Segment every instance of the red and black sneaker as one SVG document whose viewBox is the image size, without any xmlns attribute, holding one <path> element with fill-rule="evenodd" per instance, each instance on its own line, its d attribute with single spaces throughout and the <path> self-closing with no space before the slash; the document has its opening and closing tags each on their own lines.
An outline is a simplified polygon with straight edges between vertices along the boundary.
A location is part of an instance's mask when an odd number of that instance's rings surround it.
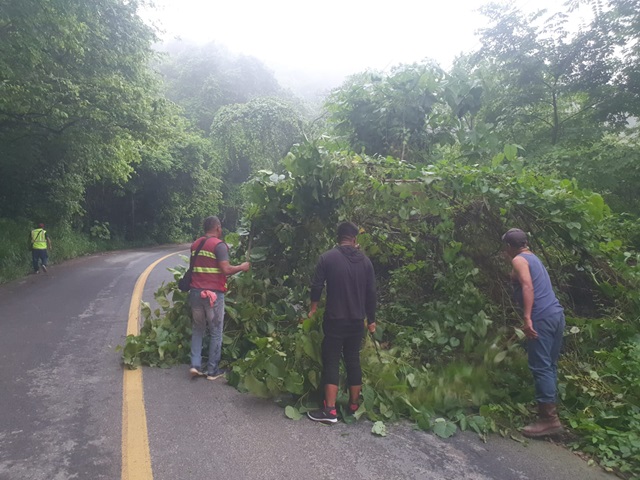
<svg viewBox="0 0 640 480">
<path fill-rule="evenodd" d="M 355 403 L 356 404 L 350 403 L 349 402 L 348 409 L 348 414 L 352 415 L 356 415 L 355 414 L 359 407 L 359 404 Z"/>
<path fill-rule="evenodd" d="M 308 417 L 312 420 L 328 424 L 338 423 L 336 406 L 327 407 L 324 401 L 324 408 L 318 410 L 307 412 Z"/>
</svg>

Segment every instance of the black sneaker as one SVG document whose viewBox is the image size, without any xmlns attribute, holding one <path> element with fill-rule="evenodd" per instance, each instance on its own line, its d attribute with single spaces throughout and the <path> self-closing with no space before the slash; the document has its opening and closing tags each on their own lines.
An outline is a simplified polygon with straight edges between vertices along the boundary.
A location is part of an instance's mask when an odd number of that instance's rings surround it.
<svg viewBox="0 0 640 480">
<path fill-rule="evenodd" d="M 192 379 L 195 378 L 202 376 L 205 376 L 204 372 L 202 372 L 199 368 L 195 367 L 191 367 L 189 371 L 190 375 Z"/>
<path fill-rule="evenodd" d="M 327 407 L 325 401 L 325 406 L 323 409 L 307 412 L 308 417 L 312 420 L 324 423 L 329 424 L 337 423 L 337 411 L 335 406 L 331 407 Z"/>
<path fill-rule="evenodd" d="M 351 415 L 355 415 L 355 414 L 359 408 L 359 404 L 356 403 L 356 404 L 349 403 L 348 408 L 348 413 Z"/>
<path fill-rule="evenodd" d="M 215 380 L 219 378 L 223 377 L 229 372 L 225 369 L 218 369 L 213 373 L 208 373 L 207 376 L 207 380 Z"/>
<path fill-rule="evenodd" d="M 46 265 L 42 265 L 42 267 L 41 267 L 44 273 L 46 274 L 48 271 L 47 272 L 47 267 Z"/>
</svg>

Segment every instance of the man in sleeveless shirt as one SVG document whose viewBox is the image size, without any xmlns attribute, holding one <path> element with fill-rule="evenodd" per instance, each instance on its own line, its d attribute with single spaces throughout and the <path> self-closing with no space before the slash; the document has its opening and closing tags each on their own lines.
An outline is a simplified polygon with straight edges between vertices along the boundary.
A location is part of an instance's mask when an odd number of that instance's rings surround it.
<svg viewBox="0 0 640 480">
<path fill-rule="evenodd" d="M 555 434 L 563 430 L 557 414 L 557 364 L 562 342 L 565 321 L 564 312 L 553 290 L 547 270 L 537 256 L 530 252 L 526 233 L 519 229 L 514 228 L 506 232 L 502 238 L 506 253 L 511 260 L 512 267 L 511 278 L 514 288 L 516 300 L 522 309 L 523 321 L 523 330 L 527 338 L 528 364 L 534 378 L 536 399 L 538 406 L 538 421 L 525 427 L 521 432 L 528 437 L 538 437 Z"/>
<path fill-rule="evenodd" d="M 219 368 L 219 363 L 221 356 L 224 310 L 224 299 L 227 288 L 227 276 L 249 270 L 250 266 L 249 262 L 245 262 L 237 266 L 230 265 L 229 260 L 228 245 L 221 240 L 222 234 L 222 228 L 220 220 L 215 216 L 209 216 L 204 221 L 205 236 L 198 239 L 191 246 L 192 257 L 200 247 L 198 254 L 193 263 L 192 276 L 189 294 L 189 300 L 192 312 L 191 362 L 190 373 L 192 377 L 205 376 L 211 381 L 224 375 L 224 371 Z M 202 369 L 202 345 L 207 325 L 210 333 L 209 355 L 206 374 Z"/>
</svg>

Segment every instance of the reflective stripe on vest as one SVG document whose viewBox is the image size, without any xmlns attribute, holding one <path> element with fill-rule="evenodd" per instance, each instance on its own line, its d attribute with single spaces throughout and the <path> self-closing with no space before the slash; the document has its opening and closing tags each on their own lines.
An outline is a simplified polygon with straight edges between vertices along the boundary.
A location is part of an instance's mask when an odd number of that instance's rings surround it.
<svg viewBox="0 0 640 480">
<path fill-rule="evenodd" d="M 223 272 L 218 268 L 202 267 L 201 267 L 193 267 L 192 271 L 195 273 L 211 273 L 218 274 Z"/>
<path fill-rule="evenodd" d="M 46 231 L 43 229 L 36 229 L 31 231 L 32 247 L 34 249 L 47 249 L 46 235 Z"/>
<path fill-rule="evenodd" d="M 216 259 L 216 257 L 214 253 L 208 251 L 202 250 L 201 249 L 197 256 L 203 256 L 208 257 L 214 259 Z M 194 253 L 196 252 L 192 252 L 192 256 Z"/>
</svg>

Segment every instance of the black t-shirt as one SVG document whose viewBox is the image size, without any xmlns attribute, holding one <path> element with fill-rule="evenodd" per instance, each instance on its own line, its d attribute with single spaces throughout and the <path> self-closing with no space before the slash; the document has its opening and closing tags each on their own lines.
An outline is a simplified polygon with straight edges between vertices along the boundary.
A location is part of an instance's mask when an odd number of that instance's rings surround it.
<svg viewBox="0 0 640 480">
<path fill-rule="evenodd" d="M 370 259 L 359 250 L 350 246 L 339 246 L 322 254 L 319 259 L 311 283 L 311 302 L 319 302 L 325 283 L 327 290 L 327 299 L 324 317 L 325 321 L 333 322 L 338 321 L 361 321 L 366 317 L 369 324 L 375 323 L 376 295 L 375 273 Z"/>
</svg>

